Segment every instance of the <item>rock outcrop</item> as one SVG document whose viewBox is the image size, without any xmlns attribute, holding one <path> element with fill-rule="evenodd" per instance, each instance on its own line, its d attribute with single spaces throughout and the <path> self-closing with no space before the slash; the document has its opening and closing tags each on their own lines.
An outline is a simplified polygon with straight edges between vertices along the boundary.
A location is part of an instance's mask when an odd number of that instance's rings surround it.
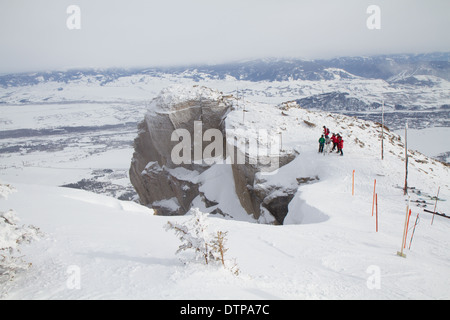
<svg viewBox="0 0 450 320">
<path fill-rule="evenodd" d="M 160 215 L 184 215 L 199 198 L 205 208 L 211 208 L 211 212 L 234 218 L 234 212 L 227 212 L 216 199 L 208 199 L 205 193 L 201 192 L 201 175 L 213 165 L 231 165 L 234 184 L 234 191 L 244 211 L 256 220 L 264 216 L 263 222 L 282 224 L 288 210 L 288 205 L 297 190 L 282 190 L 278 187 L 264 185 L 264 181 L 259 175 L 260 171 L 276 169 L 295 159 L 296 153 L 277 154 L 276 162 L 267 155 L 266 159 L 253 160 L 245 132 L 240 134 L 237 138 L 245 141 L 240 145 L 236 143 L 236 134 L 228 132 L 225 122 L 227 115 L 235 109 L 236 98 L 207 88 L 195 86 L 190 88 L 182 87 L 170 88 L 162 91 L 160 95 L 152 101 L 144 120 L 138 125 L 139 133 L 134 142 L 135 149 L 130 170 L 130 179 L 140 199 L 141 204 L 152 207 Z M 231 154 L 234 159 L 227 158 Z M 276 167 L 271 168 L 275 162 Z"/>
<path fill-rule="evenodd" d="M 171 89 L 165 90 L 153 101 L 145 118 L 138 126 L 138 136 L 134 142 L 135 153 L 134 153 L 130 170 L 130 178 L 133 185 L 140 198 L 141 204 L 152 206 L 160 215 L 182 215 L 188 211 L 194 198 L 198 196 L 198 184 L 188 180 L 184 180 L 170 171 L 180 167 L 190 172 L 191 177 L 197 176 L 209 167 L 196 156 L 203 154 L 204 147 L 201 147 L 200 152 L 194 152 L 198 147 L 194 138 L 189 144 L 189 156 L 191 160 L 184 163 L 175 163 L 171 153 L 180 142 L 176 133 L 183 132 L 192 137 L 199 134 L 203 136 L 204 132 L 210 129 L 217 129 L 224 133 L 224 117 L 231 109 L 232 104 L 217 92 L 204 88 L 194 88 L 188 91 L 178 88 L 176 96 Z M 195 127 L 195 121 L 201 124 L 200 132 L 195 132 L 200 129 Z"/>
</svg>

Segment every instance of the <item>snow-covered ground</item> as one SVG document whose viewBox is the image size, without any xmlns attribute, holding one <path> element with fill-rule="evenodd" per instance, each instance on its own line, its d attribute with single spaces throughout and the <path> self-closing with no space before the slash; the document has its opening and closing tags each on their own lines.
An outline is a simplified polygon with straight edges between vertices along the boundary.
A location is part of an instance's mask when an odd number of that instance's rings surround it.
<svg viewBox="0 0 450 320">
<path fill-rule="evenodd" d="M 322 191 L 307 188 L 292 206 L 299 210 L 309 209 L 309 213 L 328 208 L 329 219 L 323 222 L 298 225 L 276 226 L 210 218 L 211 228 L 229 232 L 229 257 L 235 258 L 241 273 L 238 277 L 221 268 L 194 263 L 184 266 L 175 254 L 179 242 L 173 234 L 162 229 L 168 221 L 185 221 L 188 217 L 169 218 L 153 216 L 151 210 L 134 204 L 82 191 L 29 184 L 17 184 L 18 193 L 10 196 L 7 205 L 18 211 L 23 223 L 38 224 L 47 235 L 44 239 L 25 248 L 22 253 L 33 265 L 29 270 L 7 285 L 8 292 L 7 299 L 274 299 L 449 299 L 449 281 L 448 222 L 438 217 L 430 226 L 431 216 L 422 213 L 411 250 L 405 250 L 406 260 L 395 255 L 401 244 L 404 204 L 400 195 L 389 196 L 381 190 L 379 200 L 380 212 L 379 233 L 375 233 L 375 220 L 371 216 L 371 200 L 368 193 L 357 188 L 359 195 L 354 197 L 347 192 L 328 194 L 326 202 Z M 413 208 L 414 216 L 421 210 Z M 323 202 L 320 208 L 311 207 Z M 399 202 L 396 206 L 392 198 L 396 198 Z M 304 200 L 308 198 L 307 204 L 300 205 Z"/>
<path fill-rule="evenodd" d="M 343 116 L 312 112 L 293 107 L 283 111 L 272 106 L 251 102 L 249 98 L 245 103 L 245 121 L 242 108 L 230 113 L 227 120 L 231 124 L 238 125 L 251 136 L 260 128 L 282 133 L 284 150 L 296 149 L 300 154 L 294 161 L 278 170 L 278 174 L 266 177 L 271 183 L 286 186 L 296 185 L 297 178 L 317 176 L 320 180 L 298 186 L 283 227 L 212 216 L 208 218 L 211 230 L 228 231 L 228 257 L 235 259 L 241 273 L 237 276 L 221 267 L 196 263 L 183 264 L 175 253 L 180 243 L 174 234 L 163 230 L 168 221 L 184 221 L 190 217 L 161 217 L 153 215 L 153 211 L 138 204 L 84 191 L 58 187 L 63 184 L 76 181 L 90 174 L 93 169 L 128 169 L 133 151 L 130 145 L 87 152 L 88 145 L 78 144 L 62 150 L 2 154 L 0 181 L 13 185 L 18 191 L 0 202 L 0 211 L 13 208 L 24 223 L 38 226 L 46 235 L 43 239 L 25 247 L 22 253 L 33 266 L 1 289 L 8 292 L 3 299 L 321 299 L 450 299 L 450 239 L 448 235 L 450 220 L 436 216 L 431 226 L 432 215 L 424 212 L 418 201 L 424 201 L 428 209 L 433 210 L 435 202 L 431 199 L 441 187 L 437 210 L 448 214 L 450 210 L 450 168 L 418 153 L 411 154 L 409 176 L 411 203 L 412 212 L 405 259 L 396 254 L 401 247 L 407 200 L 403 194 L 404 168 L 402 143 L 395 134 L 389 134 L 385 142 L 385 160 L 380 159 L 379 129 L 372 123 Z M 316 152 L 323 124 L 345 136 L 344 157 L 333 154 L 324 156 Z M 218 164 L 205 172 L 209 192 L 232 204 L 231 194 L 220 185 L 229 178 L 230 172 L 224 164 Z M 374 178 L 378 195 L 379 232 L 376 232 L 376 218 L 372 216 Z M 420 218 L 410 250 L 408 248 L 413 225 L 418 213 Z M 355 194 L 352 196 L 352 175 L 355 169 Z M 316 125 L 312 127 L 303 120 Z"/>
</svg>

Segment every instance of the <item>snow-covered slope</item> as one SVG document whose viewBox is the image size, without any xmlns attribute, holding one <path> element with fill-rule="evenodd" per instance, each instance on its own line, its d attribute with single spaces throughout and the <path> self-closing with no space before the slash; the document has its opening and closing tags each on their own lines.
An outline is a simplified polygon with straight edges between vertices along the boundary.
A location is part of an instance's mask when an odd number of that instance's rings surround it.
<svg viewBox="0 0 450 320">
<path fill-rule="evenodd" d="M 412 213 L 407 248 L 416 216 L 420 215 L 420 222 L 415 231 L 411 250 L 405 249 L 406 259 L 396 256 L 401 247 L 407 199 L 403 194 L 404 174 L 404 144 L 398 135 L 387 132 L 385 142 L 385 160 L 380 157 L 380 127 L 374 123 L 340 115 L 304 110 L 294 104 L 270 105 L 244 100 L 227 118 L 227 126 L 238 126 L 251 137 L 262 128 L 281 135 L 283 150 L 296 150 L 299 154 L 294 161 L 279 169 L 277 174 L 261 177 L 268 184 L 297 188 L 283 227 L 209 216 L 210 230 L 228 231 L 228 256 L 235 259 L 241 272 L 238 277 L 220 267 L 191 263 L 185 266 L 175 254 L 180 241 L 173 234 L 162 229 L 168 221 L 184 221 L 190 217 L 154 217 L 152 210 L 127 202 L 78 190 L 57 187 L 64 179 L 61 174 L 49 174 L 54 168 L 19 167 L 20 155 L 15 158 L 18 167 L 7 166 L 1 174 L 2 181 L 12 183 L 19 191 L 0 203 L 0 208 L 13 208 L 25 224 L 34 224 L 47 234 L 45 238 L 25 248 L 22 252 L 33 265 L 31 269 L 7 285 L 9 299 L 234 299 L 449 299 L 450 243 L 448 236 L 450 220 L 437 216 L 431 226 L 432 215 L 423 211 L 423 204 L 432 211 L 436 202 L 431 197 L 440 189 L 437 210 L 448 214 L 450 210 L 450 168 L 417 152 L 411 152 L 409 162 L 409 180 Z M 344 136 L 344 156 L 317 154 L 318 141 L 324 125 Z M 82 171 L 100 164 L 92 154 L 83 159 L 75 159 L 61 167 L 59 172 L 83 175 Z M 228 198 L 220 191 L 230 172 L 217 164 L 211 168 L 217 183 L 208 183 L 208 192 Z M 130 151 L 102 158 L 102 168 L 110 167 L 109 160 L 117 167 L 131 159 Z M 378 233 L 372 211 L 373 191 L 375 178 L 378 197 Z M 352 175 L 355 170 L 355 194 L 352 196 Z M 318 177 L 308 183 L 298 183 L 307 177 Z"/>
</svg>

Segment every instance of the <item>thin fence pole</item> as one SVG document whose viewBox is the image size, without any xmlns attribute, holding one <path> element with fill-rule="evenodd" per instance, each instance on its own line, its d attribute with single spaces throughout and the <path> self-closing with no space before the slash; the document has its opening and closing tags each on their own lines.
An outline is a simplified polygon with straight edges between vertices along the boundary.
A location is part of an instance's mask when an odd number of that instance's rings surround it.
<svg viewBox="0 0 450 320">
<path fill-rule="evenodd" d="M 406 258 L 406 256 L 403 252 L 405 241 L 405 236 L 406 232 L 407 224 L 409 209 L 410 201 L 410 197 L 409 197 L 407 205 L 405 218 L 403 234 L 402 239 L 402 241 L 401 250 L 396 254 L 402 257 Z"/>
<path fill-rule="evenodd" d="M 405 129 L 405 179 L 404 194 L 405 196 L 408 192 L 408 185 L 407 181 L 408 175 L 408 155 L 407 140 L 408 122 L 406 122 Z"/>
<path fill-rule="evenodd" d="M 376 199 L 376 232 L 378 232 L 378 197 L 377 193 L 375 197 Z"/>
<path fill-rule="evenodd" d="M 352 196 L 354 196 L 355 192 L 354 188 L 355 176 L 355 170 L 353 170 L 352 177 Z"/>
<path fill-rule="evenodd" d="M 439 186 L 436 198 L 435 206 L 433 212 L 434 210 L 433 216 L 431 221 L 431 225 L 433 225 L 433 223 L 436 211 L 438 199 L 440 191 L 440 187 Z"/>
<path fill-rule="evenodd" d="M 406 248 L 406 243 L 409 227 L 409 222 L 411 214 L 411 208 L 409 211 L 408 220 L 407 218 L 406 232 L 404 244 L 404 248 Z"/>
<path fill-rule="evenodd" d="M 415 230 L 419 220 L 418 221 L 419 217 L 419 213 L 418 212 L 415 223 L 411 237 L 409 247 L 408 249 L 410 250 L 413 239 L 415 232 Z"/>
<path fill-rule="evenodd" d="M 374 187 L 373 198 L 372 213 L 372 218 L 374 215 L 374 209 L 376 194 L 376 178 L 374 181 Z"/>
<path fill-rule="evenodd" d="M 383 100 L 382 109 L 382 131 L 381 148 L 381 159 L 384 160 L 384 102 Z"/>
</svg>

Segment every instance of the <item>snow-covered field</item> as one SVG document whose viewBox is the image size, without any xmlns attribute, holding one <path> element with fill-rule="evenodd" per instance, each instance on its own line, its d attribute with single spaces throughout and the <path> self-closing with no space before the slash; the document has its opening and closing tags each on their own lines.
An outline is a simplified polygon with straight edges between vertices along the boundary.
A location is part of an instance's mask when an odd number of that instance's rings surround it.
<svg viewBox="0 0 450 320">
<path fill-rule="evenodd" d="M 228 231 L 229 258 L 235 258 L 241 272 L 239 277 L 220 267 L 193 263 L 184 266 L 175 254 L 179 241 L 173 234 L 162 229 L 168 221 L 184 221 L 190 217 L 157 217 L 148 209 L 131 202 L 126 202 L 84 191 L 42 185 L 38 183 L 15 183 L 18 191 L 1 204 L 2 208 L 15 208 L 23 223 L 38 225 L 46 234 L 45 238 L 26 247 L 22 253 L 34 266 L 6 286 L 9 292 L 5 299 L 446 299 L 450 298 L 448 273 L 450 266 L 448 231 L 449 222 L 438 216 L 430 226 L 431 216 L 414 206 L 412 220 L 419 212 L 421 218 L 410 250 L 405 249 L 406 259 L 397 256 L 396 252 L 400 250 L 405 207 L 402 191 L 391 187 L 394 179 L 375 175 L 387 167 L 378 160 L 362 159 L 350 161 L 333 156 L 332 160 L 318 159 L 323 166 L 328 161 L 335 161 L 333 168 L 339 169 L 334 178 L 303 187 L 290 207 L 291 222 L 295 222 L 296 213 L 302 210 L 308 215 L 326 217 L 298 225 L 275 226 L 213 218 L 209 219 L 211 230 Z M 371 215 L 371 188 L 369 179 L 374 177 L 378 178 L 379 200 L 379 232 L 375 233 L 375 219 Z M 356 195 L 351 195 L 349 170 L 353 166 L 357 171 Z M 369 169 L 356 166 L 374 162 L 374 168 Z M 448 197 L 448 187 L 444 195 Z"/>
<path fill-rule="evenodd" d="M 385 160 L 380 159 L 378 129 L 371 123 L 347 117 L 292 108 L 281 114 L 282 110 L 245 99 L 246 113 L 244 122 L 241 108 L 229 114 L 227 121 L 240 126 L 250 135 L 260 128 L 279 130 L 283 136 L 283 148 L 297 150 L 300 154 L 294 161 L 279 170 L 277 175 L 266 177 L 274 184 L 295 185 L 296 178 L 316 176 L 321 180 L 299 186 L 283 226 L 276 226 L 210 216 L 208 220 L 211 230 L 228 231 L 228 257 L 235 260 L 241 273 L 237 276 L 219 266 L 204 265 L 200 262 L 184 264 L 175 253 L 180 243 L 174 234 L 163 230 L 168 221 L 184 222 L 191 217 L 162 217 L 153 215 L 153 211 L 135 203 L 85 191 L 59 187 L 92 176 L 95 169 L 113 169 L 124 172 L 129 168 L 133 150 L 130 142 L 137 135 L 134 130 L 112 132 L 108 135 L 103 131 L 97 136 L 91 132 L 82 133 L 73 141 L 63 136 L 44 136 L 43 141 L 65 139 L 63 148 L 26 151 L 20 137 L 14 143 L 23 147 L 18 151 L 0 155 L 0 181 L 13 185 L 18 191 L 0 202 L 0 211 L 14 208 L 23 223 L 37 225 L 46 234 L 44 238 L 23 248 L 22 254 L 33 266 L 2 287 L 5 299 L 346 299 L 450 299 L 450 237 L 450 220 L 436 216 L 431 226 L 432 215 L 422 211 L 423 200 L 430 211 L 436 203 L 431 199 L 441 187 L 437 209 L 448 214 L 450 210 L 450 168 L 418 153 L 413 154 L 410 160 L 409 181 L 412 212 L 404 259 L 396 255 L 401 247 L 407 200 L 403 194 L 404 172 L 403 149 L 396 135 L 390 133 L 385 143 Z M 25 129 L 51 129 L 52 125 L 63 126 L 115 125 L 122 121 L 119 106 L 106 104 L 99 108 L 92 104 L 63 111 L 61 104 L 54 112 L 51 106 L 46 106 L 35 115 L 24 111 L 23 124 L 21 113 L 12 114 L 12 106 L 1 106 L 1 118 L 8 130 Z M 324 156 L 316 153 L 323 124 L 343 134 L 345 139 L 344 158 L 334 154 Z M 234 200 L 221 185 L 230 175 L 225 164 L 210 168 L 209 191 L 232 205 Z M 126 118 L 143 119 L 145 104 L 128 104 L 130 113 Z M 378 195 L 378 233 L 372 211 L 374 178 Z M 420 219 L 409 251 L 410 236 L 418 213 Z M 352 173 L 355 169 L 355 194 L 352 196 Z M 118 183 L 129 184 L 126 177 L 117 177 Z M 303 119 L 316 124 L 315 128 L 306 125 Z M 73 115 L 84 111 L 88 116 Z"/>
</svg>

